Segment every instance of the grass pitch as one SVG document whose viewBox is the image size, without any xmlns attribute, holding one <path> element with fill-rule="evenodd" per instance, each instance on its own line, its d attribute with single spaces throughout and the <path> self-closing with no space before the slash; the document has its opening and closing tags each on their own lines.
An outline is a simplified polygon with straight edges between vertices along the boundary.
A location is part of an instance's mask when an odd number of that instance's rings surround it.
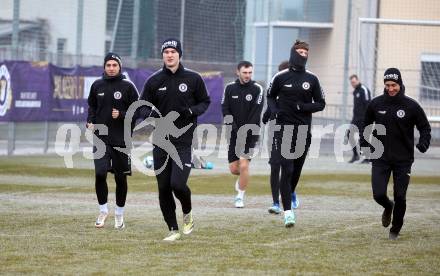
<svg viewBox="0 0 440 276">
<path fill-rule="evenodd" d="M 266 211 L 271 202 L 269 176 L 253 176 L 246 197 L 246 208 L 240 210 L 233 208 L 234 178 L 228 175 L 215 175 L 191 176 L 189 181 L 193 194 L 193 208 L 197 227 L 192 234 L 173 244 L 161 242 L 167 231 L 158 204 L 155 178 L 136 173 L 129 180 L 129 191 L 126 210 L 126 229 L 118 231 L 113 228 L 113 215 L 108 218 L 105 229 L 95 229 L 93 225 L 98 212 L 93 182 L 93 169 L 68 169 L 60 167 L 61 158 L 46 157 L 17 157 L 0 159 L 0 274 L 30 273 L 35 274 L 205 274 L 279 275 L 304 274 L 439 274 L 440 244 L 440 176 L 413 177 L 408 192 L 406 221 L 399 241 L 388 241 L 388 231 L 381 226 L 380 218 L 382 210 L 372 199 L 369 176 L 359 174 L 303 175 L 298 190 L 301 208 L 296 211 L 297 223 L 293 229 L 283 228 L 282 216 L 271 215 Z M 109 174 L 109 205 L 114 207 L 114 183 Z M 179 222 L 181 220 L 180 207 L 178 203 Z"/>
</svg>

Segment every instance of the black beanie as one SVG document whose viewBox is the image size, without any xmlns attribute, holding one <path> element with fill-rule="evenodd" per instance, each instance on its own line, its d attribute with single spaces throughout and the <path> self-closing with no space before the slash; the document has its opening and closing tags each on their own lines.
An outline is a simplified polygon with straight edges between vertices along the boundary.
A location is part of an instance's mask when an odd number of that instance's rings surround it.
<svg viewBox="0 0 440 276">
<path fill-rule="evenodd" d="M 389 68 L 385 71 L 384 76 L 384 83 L 387 81 L 392 81 L 398 84 L 399 84 L 400 87 L 402 87 L 403 83 L 400 71 L 396 68 Z"/>
<path fill-rule="evenodd" d="M 168 38 L 170 39 L 166 39 L 162 44 L 161 48 L 161 52 L 163 55 L 164 50 L 168 48 L 172 48 L 176 50 L 179 54 L 179 58 L 182 57 L 182 50 L 181 43 L 179 40 L 172 38 Z"/>
<path fill-rule="evenodd" d="M 105 68 L 105 64 L 110 60 L 114 60 L 118 63 L 121 70 L 122 70 L 122 62 L 120 56 L 115 53 L 110 52 L 105 56 L 104 61 L 104 66 Z"/>
</svg>

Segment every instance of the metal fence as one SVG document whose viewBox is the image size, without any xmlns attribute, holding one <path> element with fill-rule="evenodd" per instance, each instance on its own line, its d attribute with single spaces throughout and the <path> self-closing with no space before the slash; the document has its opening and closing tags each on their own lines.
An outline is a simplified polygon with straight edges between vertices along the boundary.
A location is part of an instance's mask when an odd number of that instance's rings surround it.
<svg viewBox="0 0 440 276">
<path fill-rule="evenodd" d="M 429 8 L 409 0 L 401 1 L 398 8 L 389 9 L 387 1 L 361 0 L 335 1 L 331 0 L 309 0 L 295 1 L 273 0 L 102 0 L 91 1 L 77 0 L 3 0 L 0 12 L 0 62 L 7 60 L 19 60 L 48 62 L 64 67 L 101 65 L 105 53 L 111 50 L 123 55 L 123 66 L 135 68 L 157 68 L 161 66 L 160 45 L 164 38 L 173 37 L 180 39 L 183 45 L 183 63 L 192 69 L 203 72 L 212 71 L 222 72 L 225 82 L 235 80 L 235 64 L 244 58 L 254 63 L 254 78 L 265 86 L 276 71 L 279 62 L 288 59 L 291 45 L 296 38 L 307 40 L 311 46 L 308 66 L 319 78 L 326 94 L 327 105 L 325 110 L 314 115 L 314 122 L 339 125 L 350 120 L 352 96 L 348 80 L 349 75 L 360 71 L 360 55 L 365 59 L 366 47 L 376 51 L 382 47 L 377 31 L 362 31 L 358 25 L 360 16 L 372 18 L 379 16 L 404 16 L 410 11 L 414 13 L 415 20 Z M 59 122 L 23 123 L 5 122 L 0 124 L 0 152 L 17 152 L 26 145 L 32 145 L 43 152 L 52 147 Z M 420 78 L 433 101 L 423 105 L 429 117 L 440 116 L 439 87 L 434 87 L 440 83 L 440 50 L 437 46 L 440 36 L 418 37 L 418 49 L 429 45 L 429 61 L 418 60 L 411 74 Z M 440 140 L 439 123 L 433 123 L 433 137 Z M 419 99 L 420 95 L 418 87 L 410 87 L 414 98 Z M 383 68 L 371 63 L 379 78 Z M 401 60 L 395 57 L 389 65 L 398 67 Z M 360 42 L 370 41 L 363 48 L 359 47 Z M 409 48 L 402 45 L 398 48 L 401 52 Z M 429 72 L 429 78 L 423 75 L 424 70 Z M 381 90 L 379 85 L 374 92 L 378 94 Z M 376 86 L 377 81 L 372 81 L 370 86 Z M 84 122 L 76 122 L 82 128 Z"/>
</svg>

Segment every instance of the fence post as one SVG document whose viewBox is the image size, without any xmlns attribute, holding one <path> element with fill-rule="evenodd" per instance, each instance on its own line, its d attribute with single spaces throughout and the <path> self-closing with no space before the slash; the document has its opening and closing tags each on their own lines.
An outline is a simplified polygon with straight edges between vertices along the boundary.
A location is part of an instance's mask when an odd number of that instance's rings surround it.
<svg viewBox="0 0 440 276">
<path fill-rule="evenodd" d="M 7 154 L 8 156 L 12 155 L 15 149 L 15 122 L 8 122 L 8 145 Z"/>
<path fill-rule="evenodd" d="M 76 54 L 75 61 L 76 65 L 78 65 L 82 64 L 82 44 L 83 28 L 83 24 L 84 4 L 84 0 L 78 0 L 77 16 L 76 43 Z"/>
<path fill-rule="evenodd" d="M 50 122 L 46 121 L 44 123 L 44 148 L 43 152 L 45 155 L 48 151 L 49 145 L 49 123 Z"/>
<path fill-rule="evenodd" d="M 345 39 L 345 43 L 344 66 L 343 83 L 342 106 L 342 123 L 345 123 L 347 120 L 347 115 L 348 95 L 348 88 L 349 82 L 348 84 L 349 72 L 349 62 L 350 54 L 349 56 L 350 48 L 350 38 L 351 26 L 352 4 L 352 0 L 349 0 L 348 3 L 347 17 Z"/>
</svg>

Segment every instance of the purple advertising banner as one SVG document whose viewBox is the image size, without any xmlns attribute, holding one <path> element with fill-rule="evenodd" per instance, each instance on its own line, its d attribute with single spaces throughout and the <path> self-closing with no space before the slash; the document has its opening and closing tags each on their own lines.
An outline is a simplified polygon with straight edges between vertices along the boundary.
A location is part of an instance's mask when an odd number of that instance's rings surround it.
<svg viewBox="0 0 440 276">
<path fill-rule="evenodd" d="M 29 121 L 58 121 L 81 122 L 86 120 L 88 107 L 87 100 L 92 83 L 102 76 L 103 67 L 86 67 L 64 68 L 41 62 L 37 63 L 18 61 L 5 61 L 0 64 L 0 121 L 14 121 L 18 122 Z M 222 122 L 221 105 L 221 99 L 223 91 L 223 78 L 219 72 L 212 74 L 202 74 L 211 98 L 211 103 L 206 113 L 199 117 L 199 123 L 218 123 Z M 140 94 L 146 79 L 155 71 L 144 69 L 137 69 L 123 68 L 123 74 L 135 84 Z"/>
</svg>

